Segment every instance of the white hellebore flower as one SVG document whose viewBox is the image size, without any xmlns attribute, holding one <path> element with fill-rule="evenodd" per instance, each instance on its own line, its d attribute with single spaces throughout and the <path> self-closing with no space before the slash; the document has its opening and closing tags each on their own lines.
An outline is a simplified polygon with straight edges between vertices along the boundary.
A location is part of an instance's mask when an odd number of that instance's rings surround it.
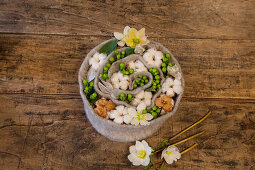
<svg viewBox="0 0 255 170">
<path fill-rule="evenodd" d="M 163 53 L 160 51 L 155 50 L 155 49 L 152 48 L 148 50 L 144 53 L 143 58 L 146 61 L 149 66 L 154 67 L 160 67 L 162 62 L 163 57 Z"/>
<path fill-rule="evenodd" d="M 123 106 L 124 105 L 120 105 L 115 108 L 115 109 L 110 111 L 109 114 L 109 118 L 112 119 L 113 119 L 113 121 L 119 124 L 122 124 L 124 120 L 124 116 L 127 115 L 128 111 L 128 108 Z"/>
<path fill-rule="evenodd" d="M 118 89 L 127 90 L 129 86 L 130 79 L 129 76 L 125 75 L 123 75 L 120 71 L 118 72 L 113 74 L 111 78 L 111 81 L 114 88 Z"/>
<path fill-rule="evenodd" d="M 181 81 L 178 79 L 173 80 L 172 78 L 167 78 L 163 84 L 162 87 L 162 92 L 171 97 L 175 96 L 175 92 L 176 94 L 180 94 L 183 90 L 183 88 L 181 84 Z"/>
<path fill-rule="evenodd" d="M 120 40 L 116 43 L 121 47 L 125 46 L 125 41 L 123 40 L 125 36 L 129 33 L 130 27 L 128 26 L 127 25 L 124 29 L 123 34 L 118 32 L 114 32 L 114 37 L 118 40 Z"/>
<path fill-rule="evenodd" d="M 133 100 L 131 104 L 135 106 L 137 106 L 139 103 L 144 102 L 146 106 L 150 106 L 151 104 L 152 94 L 151 92 L 143 91 L 143 90 L 141 91 L 135 95 Z"/>
<path fill-rule="evenodd" d="M 170 164 L 171 164 L 175 161 L 176 161 L 181 158 L 181 155 L 177 147 L 172 145 L 171 146 L 167 146 L 169 147 L 165 149 L 162 151 L 161 159 L 164 158 L 167 163 Z"/>
<path fill-rule="evenodd" d="M 140 60 L 133 60 L 128 63 L 128 64 L 131 69 L 134 69 L 135 74 L 136 72 L 140 72 L 147 71 L 147 69 L 144 65 Z"/>
<path fill-rule="evenodd" d="M 107 57 L 106 54 L 96 52 L 89 60 L 89 65 L 90 65 L 92 69 L 97 70 L 99 67 L 103 62 L 106 57 Z"/>
<path fill-rule="evenodd" d="M 153 119 L 153 116 L 152 115 L 148 113 L 144 114 L 142 112 L 145 108 L 146 110 L 146 104 L 143 102 L 141 102 L 137 107 L 137 112 L 135 116 L 133 116 L 130 123 L 133 125 L 138 126 L 139 124 L 144 126 L 149 125 L 150 121 L 149 123 L 148 121 Z"/>
<path fill-rule="evenodd" d="M 148 144 L 144 139 L 142 142 L 136 141 L 136 144 L 129 147 L 130 154 L 128 156 L 129 161 L 132 162 L 133 165 L 137 166 L 141 165 L 146 166 L 150 163 L 150 157 L 149 157 L 152 151 L 151 146 L 150 148 Z"/>
</svg>

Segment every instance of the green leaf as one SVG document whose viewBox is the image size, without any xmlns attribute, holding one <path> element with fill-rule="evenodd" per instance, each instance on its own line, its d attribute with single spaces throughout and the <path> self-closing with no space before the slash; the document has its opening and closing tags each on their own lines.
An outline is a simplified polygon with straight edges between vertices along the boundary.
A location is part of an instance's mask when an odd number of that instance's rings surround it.
<svg viewBox="0 0 255 170">
<path fill-rule="evenodd" d="M 153 170 L 153 167 L 152 166 L 148 166 L 143 169 L 145 170 Z"/>
<path fill-rule="evenodd" d="M 108 55 L 117 48 L 117 39 L 115 39 L 113 40 L 108 42 L 101 48 L 99 52 L 102 53 L 104 53 Z"/>
<path fill-rule="evenodd" d="M 134 48 L 127 48 L 125 51 L 125 56 L 127 56 L 133 54 L 134 54 Z"/>
<path fill-rule="evenodd" d="M 164 146 L 168 144 L 168 139 L 165 140 L 164 140 L 159 144 L 159 148 L 163 148 Z"/>
</svg>

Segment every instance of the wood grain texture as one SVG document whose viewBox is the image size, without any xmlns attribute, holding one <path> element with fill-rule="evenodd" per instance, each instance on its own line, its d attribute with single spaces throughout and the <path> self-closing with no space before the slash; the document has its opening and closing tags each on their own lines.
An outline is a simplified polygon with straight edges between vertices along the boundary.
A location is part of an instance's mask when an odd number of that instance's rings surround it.
<svg viewBox="0 0 255 170">
<path fill-rule="evenodd" d="M 127 160 L 128 148 L 132 143 L 119 143 L 110 141 L 96 132 L 84 116 L 83 105 L 78 96 L 54 95 L 12 95 L 1 95 L 0 102 L 5 105 L 0 110 L 8 113 L 0 123 L 0 157 L 7 161 L 0 162 L 0 168 L 5 169 L 10 161 L 14 169 L 18 167 L 22 169 L 86 169 L 134 169 Z M 159 141 L 169 137 L 176 133 L 201 117 L 209 108 L 213 110 L 213 114 L 203 123 L 192 129 L 175 141 L 187 136 L 203 130 L 207 130 L 205 134 L 198 138 L 180 145 L 181 151 L 196 142 L 199 143 L 199 147 L 193 151 L 183 156 L 181 160 L 169 167 L 176 169 L 185 169 L 190 166 L 193 169 L 213 169 L 217 168 L 224 169 L 249 169 L 254 165 L 255 157 L 255 123 L 255 117 L 254 112 L 255 108 L 255 104 L 254 100 L 226 100 L 224 101 L 216 99 L 196 99 L 184 98 L 180 106 L 178 113 L 168 120 L 160 130 L 152 137 L 148 139 L 149 144 L 155 147 Z M 52 112 L 52 108 L 59 111 L 56 113 Z M 28 114 L 26 108 L 32 108 Z M 39 109 L 32 109 L 36 106 Z"/>
<path fill-rule="evenodd" d="M 105 38 L 91 36 L 87 37 L 67 36 L 55 36 L 13 35 L 0 35 L 1 52 L 0 69 L 1 82 L 0 93 L 28 93 L 51 94 L 79 94 L 77 78 L 78 70 L 86 54 L 95 46 L 100 42 L 110 38 Z M 205 39 L 201 40 L 193 39 L 177 39 L 153 38 L 153 40 L 160 42 L 170 49 L 177 58 L 182 68 L 186 81 L 185 96 L 190 97 L 223 98 L 244 98 L 255 99 L 255 66 L 255 40 L 221 40 Z"/>
<path fill-rule="evenodd" d="M 84 115 L 83 103 L 80 97 L 77 79 L 79 68 L 86 55 L 94 46 L 112 37 L 114 31 L 121 31 L 127 25 L 139 28 L 145 27 L 150 40 L 159 42 L 171 50 L 179 61 L 185 77 L 186 84 L 184 96 L 177 114 L 168 120 L 156 134 L 146 140 L 153 148 L 161 141 L 172 136 L 197 120 L 210 109 L 214 112 L 205 122 L 192 129 L 175 141 L 205 129 L 205 134 L 193 140 L 180 145 L 179 150 L 183 150 L 196 142 L 200 145 L 192 151 L 182 156 L 180 160 L 165 169 L 190 169 L 194 170 L 207 169 L 227 169 L 253 170 L 255 166 L 255 22 L 255 0 L 233 0 L 229 1 L 219 0 L 150 0 L 146 1 L 140 0 L 117 1 L 105 0 L 36 0 L 1 0 L 0 5 L 0 170 L 19 169 L 34 170 L 41 169 L 45 170 L 114 169 L 143 169 L 132 166 L 127 158 L 128 147 L 134 143 L 119 143 L 110 141 L 96 132 Z"/>
<path fill-rule="evenodd" d="M 2 0 L 0 4 L 0 31 L 7 33 L 22 33 L 45 34 L 60 34 L 97 35 L 112 36 L 113 30 L 120 31 L 127 25 L 134 26 L 138 28 L 145 27 L 149 37 L 167 37 L 190 38 L 210 38 L 233 39 L 255 39 L 254 26 L 255 28 L 255 16 L 254 11 L 255 5 L 254 0 L 233 0 L 229 1 L 217 0 L 170 0 L 172 1 L 164 0 L 152 0 L 146 1 L 140 0 L 136 1 L 132 0 L 125 1 L 99 0 L 88 1 L 72 0 L 73 1 L 65 0 L 61 1 L 57 0 L 22 1 L 12 0 Z"/>
</svg>

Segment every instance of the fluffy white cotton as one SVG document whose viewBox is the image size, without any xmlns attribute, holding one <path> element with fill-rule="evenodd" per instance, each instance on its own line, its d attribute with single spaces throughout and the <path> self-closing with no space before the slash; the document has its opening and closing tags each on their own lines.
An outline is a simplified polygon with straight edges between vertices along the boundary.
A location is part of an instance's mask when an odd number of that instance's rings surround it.
<svg viewBox="0 0 255 170">
<path fill-rule="evenodd" d="M 106 57 L 107 57 L 106 54 L 96 52 L 89 60 L 89 65 L 90 65 L 92 69 L 97 70 L 99 67 L 103 62 Z"/>
<path fill-rule="evenodd" d="M 162 92 L 171 97 L 175 96 L 175 94 L 180 94 L 183 90 L 183 88 L 181 84 L 181 81 L 178 79 L 173 80 L 172 78 L 167 78 L 163 84 L 162 87 Z"/>
<path fill-rule="evenodd" d="M 133 60 L 128 63 L 128 64 L 131 69 L 134 69 L 134 72 L 138 72 L 147 71 L 147 69 L 144 65 L 140 60 Z"/>
<path fill-rule="evenodd" d="M 122 105 L 117 106 L 113 111 L 112 109 L 109 113 L 109 118 L 112 119 L 113 119 L 113 121 L 119 124 L 123 124 L 124 120 L 124 116 L 128 114 L 128 108 Z"/>
<path fill-rule="evenodd" d="M 175 161 L 176 161 L 181 158 L 181 155 L 177 147 L 172 145 L 171 146 L 167 146 L 169 147 L 165 149 L 162 151 L 161 159 L 163 159 L 164 158 L 167 163 L 170 164 L 171 164 Z"/>
<path fill-rule="evenodd" d="M 120 71 L 118 72 L 113 74 L 111 78 L 111 81 L 114 88 L 118 89 L 127 90 L 129 86 L 130 80 L 129 76 L 125 75 L 123 75 Z"/>
<path fill-rule="evenodd" d="M 139 106 L 137 105 L 141 103 L 141 102 L 145 103 L 146 106 L 150 106 L 151 104 L 152 97 L 152 93 L 151 92 L 147 92 L 142 90 L 143 91 L 141 91 L 135 95 L 134 96 L 133 100 L 131 104 L 135 106 Z"/>
<path fill-rule="evenodd" d="M 154 67 L 160 67 L 162 62 L 163 57 L 163 53 L 160 51 L 158 51 L 154 49 L 150 49 L 148 50 L 144 53 L 143 58 L 147 63 L 149 66 Z"/>
</svg>

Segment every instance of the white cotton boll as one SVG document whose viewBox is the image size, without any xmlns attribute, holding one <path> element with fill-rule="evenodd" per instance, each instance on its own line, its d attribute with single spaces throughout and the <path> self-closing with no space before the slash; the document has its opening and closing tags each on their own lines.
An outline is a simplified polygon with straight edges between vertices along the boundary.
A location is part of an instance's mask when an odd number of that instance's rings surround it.
<svg viewBox="0 0 255 170">
<path fill-rule="evenodd" d="M 136 106 L 142 101 L 138 98 L 134 98 L 131 104 L 134 106 Z"/>
<path fill-rule="evenodd" d="M 145 90 L 144 95 L 145 100 L 146 98 L 151 99 L 152 97 L 152 93 L 150 92 L 146 92 Z"/>
<path fill-rule="evenodd" d="M 143 90 L 141 91 L 137 94 L 136 95 L 135 97 L 138 98 L 142 99 L 144 96 L 144 91 Z"/>
<path fill-rule="evenodd" d="M 114 121 L 115 122 L 119 124 L 122 124 L 123 122 L 123 117 L 121 116 L 119 116 L 115 118 Z"/>
<path fill-rule="evenodd" d="M 175 85 L 174 84 L 174 80 L 171 78 L 167 78 L 165 82 L 169 84 L 169 86 Z"/>
<path fill-rule="evenodd" d="M 128 108 L 128 114 L 134 117 L 138 114 L 137 113 L 136 109 L 132 108 Z"/>
<path fill-rule="evenodd" d="M 180 85 L 177 85 L 173 86 L 173 91 L 178 94 L 179 94 L 183 91 L 183 87 Z"/>
<path fill-rule="evenodd" d="M 123 121 L 125 122 L 123 123 L 130 124 L 133 118 L 131 115 L 127 114 L 128 115 L 124 115 Z"/>
<path fill-rule="evenodd" d="M 113 119 L 119 116 L 119 114 L 117 110 L 113 110 L 109 112 L 109 118 L 112 119 Z"/>
<path fill-rule="evenodd" d="M 141 102 L 137 107 L 137 111 L 140 113 L 142 110 L 146 109 L 146 104 L 143 102 Z"/>
<path fill-rule="evenodd" d="M 154 67 L 160 67 L 161 63 L 162 63 L 163 53 L 160 51 L 158 51 L 154 49 L 148 49 L 150 50 L 146 50 L 148 51 L 144 53 L 143 58 L 147 63 L 149 66 Z"/>
<path fill-rule="evenodd" d="M 117 106 L 115 109 L 119 112 L 117 113 L 122 114 L 124 110 L 124 106 L 122 105 Z"/>
<path fill-rule="evenodd" d="M 181 81 L 179 79 L 175 79 L 173 83 L 175 85 L 173 86 L 180 85 L 181 85 Z"/>
<path fill-rule="evenodd" d="M 128 113 L 128 108 L 126 106 L 123 111 L 123 115 L 127 115 Z"/>
<path fill-rule="evenodd" d="M 175 96 L 175 92 L 174 92 L 173 88 L 169 88 L 166 92 L 166 96 L 167 95 L 171 97 Z"/>
<path fill-rule="evenodd" d="M 145 99 L 143 102 L 147 105 L 145 106 L 150 106 L 151 104 L 151 99 Z"/>
<path fill-rule="evenodd" d="M 130 68 L 134 69 L 135 70 L 136 69 L 134 61 L 130 61 L 128 64 Z"/>
</svg>

